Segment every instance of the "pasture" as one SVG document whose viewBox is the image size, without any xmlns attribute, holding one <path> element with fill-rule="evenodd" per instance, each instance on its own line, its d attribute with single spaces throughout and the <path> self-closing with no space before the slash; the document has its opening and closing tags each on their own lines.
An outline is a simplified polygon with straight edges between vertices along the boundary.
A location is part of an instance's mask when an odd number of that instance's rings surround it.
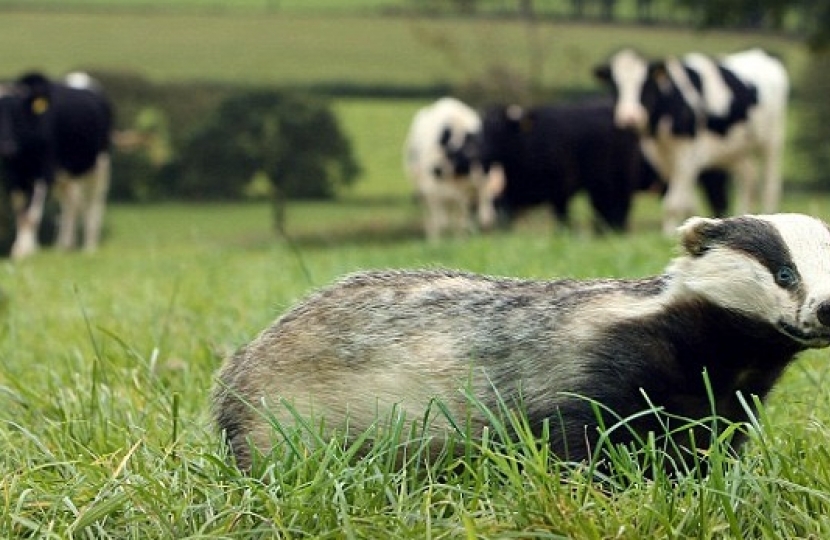
<svg viewBox="0 0 830 540">
<path fill-rule="evenodd" d="M 398 467 L 382 449 L 395 441 L 381 441 L 367 458 L 358 460 L 338 441 L 298 456 L 285 451 L 262 478 L 246 478 L 226 464 L 226 455 L 208 418 L 208 395 L 221 358 L 252 337 L 302 295 L 347 272 L 369 268 L 443 266 L 493 274 L 540 278 L 650 275 L 661 271 L 675 251 L 672 242 L 659 234 L 659 208 L 646 193 L 636 200 L 632 235 L 594 238 L 584 226 L 570 234 L 555 230 L 546 214 L 533 214 L 511 231 L 429 245 L 420 238 L 420 212 L 402 175 L 400 150 L 406 126 L 421 100 L 372 101 L 349 99 L 334 103 L 366 173 L 337 203 L 295 203 L 288 209 L 288 242 L 274 234 L 267 204 L 111 206 L 103 247 L 94 255 L 44 253 L 18 264 L 0 262 L 0 534 L 8 538 L 597 538 L 697 537 L 702 538 L 822 538 L 830 535 L 830 457 L 825 446 L 830 434 L 827 350 L 804 354 L 775 390 L 740 458 L 713 453 L 715 465 L 707 478 L 645 479 L 632 464 L 625 478 L 603 484 L 588 482 L 588 470 L 567 471 L 527 440 L 508 447 L 486 446 L 480 455 Z M 256 82 L 355 80 L 419 85 L 464 75 L 418 38 L 419 29 L 454 23 L 391 19 L 257 16 L 60 14 L 15 12 L 0 17 L 0 44 L 17 53 L 0 58 L 0 73 L 9 74 L 36 65 L 56 72 L 84 65 L 135 69 L 157 79 L 194 78 Z M 732 49 L 757 38 L 719 34 L 703 41 L 693 32 L 556 26 L 544 30 L 553 44 L 545 76 L 562 77 L 561 87 L 588 85 L 588 67 L 621 40 L 640 41 L 655 50 Z M 464 57 L 481 59 L 471 70 L 482 69 L 488 54 L 511 56 L 509 47 L 522 45 L 520 26 L 463 22 Z M 830 196 L 785 191 L 783 210 L 807 212 L 830 220 Z M 804 59 L 794 43 L 769 38 L 797 68 Z M 318 35 L 328 35 L 326 50 L 307 47 Z M 575 214 L 586 225 L 587 205 L 580 198 Z M 55 40 L 51 47 L 31 41 L 38 33 Z M 799 176 L 799 162 L 790 158 L 788 176 Z M 234 54 L 234 42 L 251 56 Z"/>
</svg>

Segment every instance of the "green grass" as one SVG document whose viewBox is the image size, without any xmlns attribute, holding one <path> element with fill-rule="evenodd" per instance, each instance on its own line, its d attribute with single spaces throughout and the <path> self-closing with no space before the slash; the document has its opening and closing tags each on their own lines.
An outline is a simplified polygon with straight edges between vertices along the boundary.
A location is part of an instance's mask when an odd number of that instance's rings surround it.
<svg viewBox="0 0 830 540">
<path fill-rule="evenodd" d="M 634 465 L 628 466 L 626 483 L 591 483 L 586 469 L 566 470 L 526 440 L 507 448 L 491 444 L 460 462 L 449 458 L 430 464 L 419 462 L 416 453 L 407 467 L 396 467 L 381 443 L 365 460 L 350 459 L 350 449 L 335 441 L 297 455 L 279 451 L 261 477 L 248 478 L 231 468 L 207 415 L 211 380 L 223 357 L 246 341 L 309 290 L 353 270 L 377 267 L 447 266 L 494 274 L 534 277 L 638 276 L 660 272 L 673 252 L 672 242 L 659 236 L 655 202 L 644 195 L 637 203 L 634 235 L 599 239 L 580 231 L 570 235 L 554 232 L 546 215 L 532 216 L 514 231 L 430 246 L 420 239 L 418 209 L 408 199 L 347 201 L 340 204 L 294 204 L 287 227 L 300 254 L 271 234 L 269 209 L 262 205 L 111 207 L 107 243 L 93 256 L 46 252 L 22 263 L 0 265 L 4 301 L 0 337 L 0 537 L 108 538 L 189 537 L 454 538 L 657 537 L 822 537 L 830 533 L 830 458 L 825 447 L 830 419 L 825 351 L 808 353 L 789 370 L 760 420 L 764 434 L 754 436 L 739 460 L 715 452 L 719 464 L 707 478 L 645 480 Z M 830 216 L 827 197 L 790 196 L 785 208 Z M 586 204 L 580 199 L 576 212 L 585 229 Z"/>
</svg>

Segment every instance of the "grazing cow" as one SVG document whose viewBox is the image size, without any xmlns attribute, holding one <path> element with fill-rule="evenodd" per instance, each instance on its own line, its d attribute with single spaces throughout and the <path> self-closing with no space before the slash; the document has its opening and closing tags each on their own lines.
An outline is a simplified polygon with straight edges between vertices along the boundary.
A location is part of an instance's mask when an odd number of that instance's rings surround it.
<svg viewBox="0 0 830 540">
<path fill-rule="evenodd" d="M 541 106 L 525 109 L 515 105 L 493 107 L 484 114 L 482 133 L 482 161 L 490 176 L 503 179 L 503 190 L 495 203 L 509 222 L 524 209 L 541 204 L 549 204 L 557 220 L 564 225 L 569 225 L 568 204 L 573 195 L 583 189 L 587 191 L 596 215 L 595 225 L 600 229 L 625 230 L 633 194 L 640 185 L 640 157 L 638 137 L 633 132 L 616 127 L 613 118 L 613 103 L 604 100 L 552 106 Z"/>
<path fill-rule="evenodd" d="M 481 120 L 475 111 L 458 100 L 450 97 L 446 97 L 416 112 L 404 148 L 404 166 L 425 205 L 425 233 L 429 240 L 437 240 L 446 229 L 452 228 L 457 233 L 463 233 L 476 227 L 471 210 L 477 208 L 478 224 L 488 228 L 495 220 L 495 214 L 492 204 L 492 197 L 486 194 L 486 179 L 479 161 L 479 143 Z"/>
<path fill-rule="evenodd" d="M 699 171 L 714 166 L 731 171 L 738 185 L 737 214 L 747 213 L 753 208 L 757 179 L 757 158 L 763 165 L 763 211 L 776 212 L 779 203 L 781 187 L 780 167 L 784 142 L 789 79 L 781 62 L 759 49 L 752 49 L 715 60 L 698 53 L 688 54 L 680 60 L 673 58 L 650 62 L 633 50 L 625 49 L 614 54 L 609 63 L 595 68 L 595 76 L 613 85 L 616 96 L 615 121 L 618 126 L 634 128 L 641 134 L 644 148 L 669 184 L 664 203 L 663 229 L 668 234 L 686 217 L 697 212 L 693 188 Z"/>
<path fill-rule="evenodd" d="M 93 251 L 98 245 L 110 175 L 109 145 L 112 117 L 110 104 L 89 77 L 73 73 L 66 83 L 53 82 L 38 73 L 29 73 L 10 85 L 0 87 L 0 159 L 4 167 L 6 186 L 9 192 L 16 221 L 16 235 L 11 252 L 12 258 L 22 258 L 35 252 L 38 247 L 37 235 L 49 189 L 54 186 L 61 208 L 57 241 L 58 246 L 65 249 L 74 247 L 79 214 L 84 213 L 84 249 Z"/>
</svg>

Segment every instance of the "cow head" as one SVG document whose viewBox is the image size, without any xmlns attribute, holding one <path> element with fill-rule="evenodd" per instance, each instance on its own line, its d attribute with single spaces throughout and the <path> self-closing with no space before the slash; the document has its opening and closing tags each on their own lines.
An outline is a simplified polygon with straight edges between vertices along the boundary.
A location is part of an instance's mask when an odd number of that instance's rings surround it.
<svg viewBox="0 0 830 540">
<path fill-rule="evenodd" d="M 45 113 L 49 110 L 51 103 L 51 86 L 49 80 L 41 74 L 31 73 L 22 77 L 12 84 L 4 87 L 0 94 L 0 158 L 13 159 L 21 152 L 21 148 L 37 144 L 43 135 Z"/>
<path fill-rule="evenodd" d="M 453 130 L 451 126 L 446 126 L 442 129 L 439 139 L 439 143 L 451 171 L 451 175 L 455 177 L 464 177 L 469 175 L 474 167 L 480 162 L 480 152 L 481 138 L 480 133 L 457 129 Z"/>
<path fill-rule="evenodd" d="M 593 72 L 596 78 L 609 85 L 613 89 L 616 101 L 614 115 L 616 125 L 621 128 L 632 128 L 641 132 L 646 130 L 650 121 L 650 116 L 654 111 L 668 81 L 665 63 L 661 61 L 651 62 L 632 49 L 623 49 L 614 54 L 607 63 L 596 67 Z"/>
<path fill-rule="evenodd" d="M 481 159 L 485 170 L 489 170 L 495 164 L 503 165 L 518 154 L 521 141 L 522 134 L 527 128 L 528 117 L 525 110 L 520 105 L 497 105 L 488 109 L 483 115 L 482 126 Z"/>
<path fill-rule="evenodd" d="M 48 110 L 51 105 L 51 83 L 45 76 L 39 73 L 33 72 L 24 75 L 18 79 L 15 85 L 15 92 L 22 98 L 26 113 L 36 116 L 41 116 Z"/>
</svg>

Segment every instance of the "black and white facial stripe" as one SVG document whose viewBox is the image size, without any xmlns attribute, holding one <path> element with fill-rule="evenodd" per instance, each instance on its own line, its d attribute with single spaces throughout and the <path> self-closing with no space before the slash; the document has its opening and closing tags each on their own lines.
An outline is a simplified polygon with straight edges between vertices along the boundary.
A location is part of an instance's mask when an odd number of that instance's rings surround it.
<svg viewBox="0 0 830 540">
<path fill-rule="evenodd" d="M 830 340 L 830 231 L 822 221 L 795 214 L 779 214 L 768 216 L 741 216 L 724 220 L 693 218 L 683 227 L 682 244 L 693 259 L 704 259 L 709 256 L 709 261 L 695 261 L 695 276 L 689 282 L 710 283 L 718 279 L 722 287 L 708 287 L 706 295 L 719 305 L 737 311 L 749 313 L 760 320 L 766 320 L 797 341 L 807 346 L 826 345 Z M 733 275 L 732 281 L 722 279 L 724 275 Z"/>
</svg>

